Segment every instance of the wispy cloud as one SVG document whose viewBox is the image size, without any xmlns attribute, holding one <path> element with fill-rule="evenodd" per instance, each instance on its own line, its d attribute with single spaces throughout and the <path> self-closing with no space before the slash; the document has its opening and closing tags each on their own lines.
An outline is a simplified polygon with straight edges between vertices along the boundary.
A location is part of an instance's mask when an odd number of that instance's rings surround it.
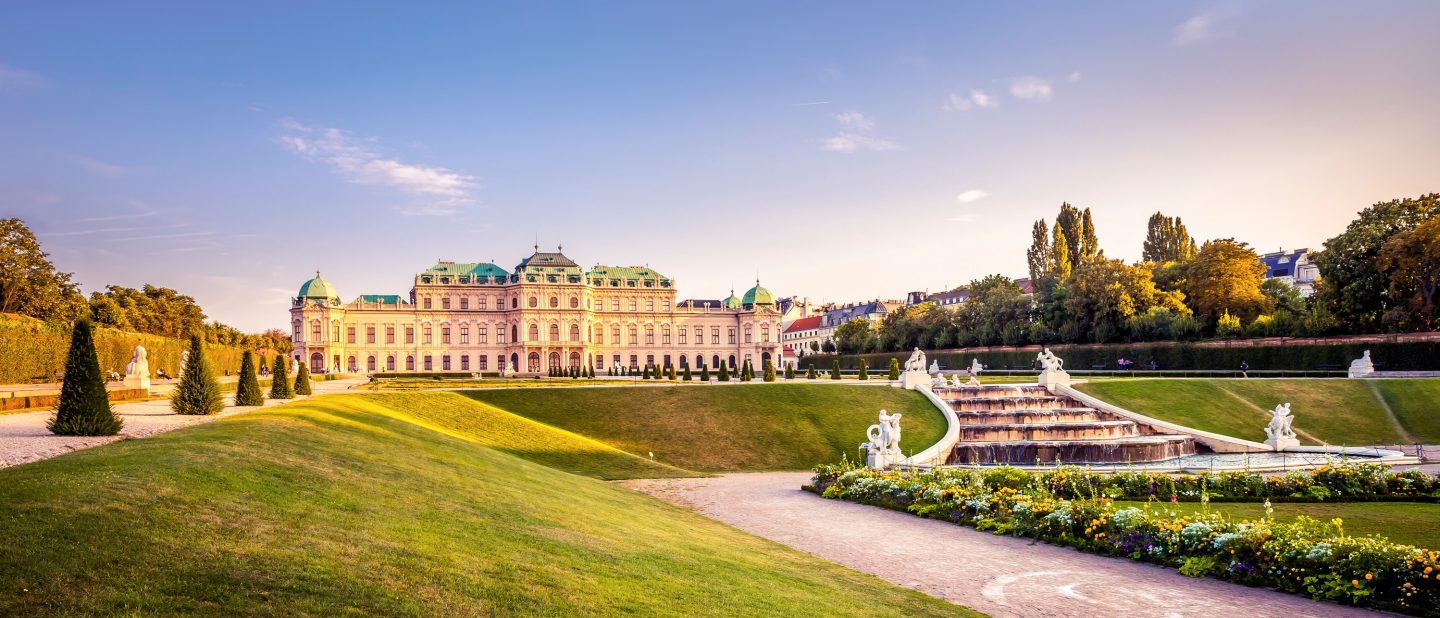
<svg viewBox="0 0 1440 618">
<path fill-rule="evenodd" d="M 84 223 L 103 222 L 126 220 L 151 217 L 158 215 L 160 211 L 147 208 L 141 205 L 135 204 L 144 210 L 140 212 L 125 214 L 121 214 L 92 217 L 75 219 L 72 221 Z"/>
<path fill-rule="evenodd" d="M 44 77 L 36 73 L 11 66 L 0 62 L 0 91 L 13 91 L 18 92 L 38 90 L 46 86 L 48 82 Z"/>
<path fill-rule="evenodd" d="M 820 149 L 825 151 L 849 154 L 864 150 L 877 151 L 885 151 L 898 149 L 899 145 L 895 142 L 889 140 L 851 133 L 843 133 L 825 140 Z"/>
<path fill-rule="evenodd" d="M 1081 79 L 1081 73 L 1078 71 L 1072 71 L 1068 77 L 1068 81 L 1072 83 L 1078 83 Z"/>
<path fill-rule="evenodd" d="M 834 117 L 839 123 L 845 126 L 863 131 L 867 131 L 874 128 L 874 122 L 858 111 L 850 111 L 837 114 Z"/>
<path fill-rule="evenodd" d="M 1223 27 L 1236 15 L 1228 11 L 1208 11 L 1194 16 L 1179 25 L 1175 29 L 1171 44 L 1178 47 L 1202 45 L 1229 34 Z"/>
<path fill-rule="evenodd" d="M 137 169 L 130 167 L 111 163 L 90 157 L 78 155 L 71 158 L 74 162 L 91 174 L 107 178 L 120 178 L 131 174 Z"/>
<path fill-rule="evenodd" d="M 393 158 L 388 158 L 376 148 L 375 138 L 358 138 L 343 129 L 310 126 L 288 119 L 281 122 L 285 133 L 278 138 L 279 142 L 309 160 L 325 165 L 351 183 L 382 186 L 425 199 L 424 203 L 400 207 L 403 214 L 430 216 L 454 214 L 475 203 L 472 193 L 478 186 L 473 177 L 444 167 L 405 163 Z"/>
<path fill-rule="evenodd" d="M 967 111 L 974 108 L 992 108 L 998 106 L 998 100 L 993 96 L 980 89 L 971 89 L 967 95 L 950 93 L 942 107 L 946 111 Z"/>
<path fill-rule="evenodd" d="M 1050 81 L 1033 76 L 1023 76 L 1012 79 L 1010 90 L 1011 94 L 1017 98 L 1021 99 L 1043 101 L 1049 100 L 1053 92 L 1053 86 Z"/>
<path fill-rule="evenodd" d="M 971 189 L 958 194 L 956 200 L 962 203 L 971 203 L 989 196 L 988 192 L 978 189 Z"/>
<path fill-rule="evenodd" d="M 115 233 L 139 231 L 145 229 L 141 227 L 111 227 L 109 228 L 99 228 L 83 230 L 70 230 L 59 232 L 48 232 L 43 235 L 53 237 L 80 236 L 100 234 Z"/>
<path fill-rule="evenodd" d="M 787 104 L 788 107 L 797 107 L 812 106 L 832 104 L 832 101 L 824 100 L 826 101 L 818 101 L 806 102 Z"/>
</svg>

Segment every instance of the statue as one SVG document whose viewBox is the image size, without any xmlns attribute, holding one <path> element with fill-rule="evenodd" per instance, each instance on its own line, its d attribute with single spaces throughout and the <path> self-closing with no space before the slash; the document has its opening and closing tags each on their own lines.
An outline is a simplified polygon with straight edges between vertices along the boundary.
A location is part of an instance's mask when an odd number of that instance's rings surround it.
<svg viewBox="0 0 1440 618">
<path fill-rule="evenodd" d="M 1371 359 L 1369 350 L 1365 350 L 1361 358 L 1351 362 L 1348 373 L 1348 377 L 1352 378 L 1365 377 L 1375 374 L 1375 370 L 1373 362 Z"/>
<path fill-rule="evenodd" d="M 183 377 L 185 370 L 185 368 L 188 362 L 189 354 L 189 350 L 182 351 L 179 363 L 177 374 Z"/>
<path fill-rule="evenodd" d="M 932 361 L 929 366 L 927 373 L 931 375 L 937 375 L 941 372 L 937 361 Z"/>
<path fill-rule="evenodd" d="M 1298 446 L 1299 442 L 1292 427 L 1294 418 L 1290 411 L 1290 402 L 1277 405 L 1272 412 L 1271 420 L 1265 428 L 1265 432 L 1268 438 L 1266 444 L 1271 445 L 1277 452 L 1293 446 Z"/>
<path fill-rule="evenodd" d="M 917 346 L 912 353 L 908 360 L 904 363 L 904 371 L 901 377 L 900 387 L 910 390 L 925 388 L 932 388 L 933 381 L 926 370 L 926 356 Z"/>
<path fill-rule="evenodd" d="M 867 437 L 869 441 L 869 450 L 872 454 L 889 455 L 900 455 L 899 443 L 901 435 L 900 424 L 901 414 L 890 414 L 883 408 L 879 413 L 878 417 L 879 423 L 867 427 Z"/>
<path fill-rule="evenodd" d="M 143 346 L 137 345 L 132 354 L 132 358 L 126 367 L 126 374 L 123 382 L 126 388 L 148 390 L 150 386 L 150 371 L 148 363 L 148 352 Z"/>
<path fill-rule="evenodd" d="M 1047 346 L 1036 356 L 1041 366 L 1042 371 L 1063 371 L 1063 359 L 1057 356 L 1050 351 Z"/>
<path fill-rule="evenodd" d="M 981 386 L 978 378 L 983 369 L 983 365 L 978 360 L 978 358 L 974 358 L 968 371 L 969 379 L 966 386 L 970 386 L 977 387 Z"/>
<path fill-rule="evenodd" d="M 905 371 L 924 371 L 926 367 L 926 355 L 917 346 L 903 367 Z"/>
<path fill-rule="evenodd" d="M 1041 367 L 1041 372 L 1037 382 L 1052 392 L 1056 392 L 1054 387 L 1060 385 L 1068 385 L 1071 377 L 1063 370 L 1063 360 L 1052 352 L 1049 348 L 1045 347 L 1037 356 L 1037 360 Z"/>
</svg>

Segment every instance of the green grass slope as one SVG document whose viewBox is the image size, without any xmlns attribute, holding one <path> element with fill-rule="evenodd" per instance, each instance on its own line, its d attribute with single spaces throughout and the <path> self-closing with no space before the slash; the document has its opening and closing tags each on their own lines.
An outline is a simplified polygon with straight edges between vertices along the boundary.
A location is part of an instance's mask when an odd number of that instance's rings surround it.
<svg viewBox="0 0 1440 618">
<path fill-rule="evenodd" d="M 744 533 L 631 490 L 557 470 L 475 443 L 452 426 L 442 433 L 406 420 L 410 416 L 438 426 L 445 420 L 425 402 L 329 395 L 138 440 L 127 440 L 0 472 L 0 615 L 613 615 L 958 615 L 965 610 Z"/>
<path fill-rule="evenodd" d="M 1353 502 L 1349 503 L 1273 503 L 1274 518 L 1281 521 L 1291 520 L 1297 516 L 1304 515 L 1323 521 L 1339 518 L 1343 521 L 1346 534 L 1353 535 L 1371 534 L 1386 537 L 1392 541 L 1427 548 L 1440 547 L 1440 504 L 1395 502 Z M 1236 503 L 1210 502 L 1209 511 L 1223 513 L 1234 519 L 1256 520 L 1266 516 L 1263 503 Z M 1184 502 L 1173 504 L 1163 502 L 1150 504 L 1152 510 L 1192 513 L 1202 512 L 1203 507 L 1200 503 Z M 1144 502 L 1116 502 L 1117 507 L 1144 507 Z"/>
<path fill-rule="evenodd" d="M 642 455 L 653 452 L 657 461 L 692 470 L 714 471 L 803 470 L 820 463 L 839 461 L 843 453 L 854 459 L 868 427 L 882 408 L 903 414 L 901 449 L 907 453 L 918 452 L 940 440 L 945 430 L 944 416 L 919 393 L 886 387 L 851 385 L 759 384 L 755 385 L 674 387 L 463 391 L 466 396 L 516 414 L 593 438 L 625 451 Z"/>
<path fill-rule="evenodd" d="M 1394 379 L 1370 380 L 1326 379 L 1185 379 L 1165 378 L 1103 381 L 1077 385 L 1077 389 L 1129 410 L 1200 429 L 1262 442 L 1270 410 L 1280 403 L 1290 402 L 1302 443 L 1346 445 L 1440 442 L 1440 379 Z"/>
</svg>

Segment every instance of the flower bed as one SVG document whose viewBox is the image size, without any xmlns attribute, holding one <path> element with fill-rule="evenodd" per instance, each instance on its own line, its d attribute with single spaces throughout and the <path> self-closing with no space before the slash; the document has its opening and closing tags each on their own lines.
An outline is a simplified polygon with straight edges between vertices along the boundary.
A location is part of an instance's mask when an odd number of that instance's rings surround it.
<svg viewBox="0 0 1440 618">
<path fill-rule="evenodd" d="M 876 505 L 1001 533 L 1026 537 L 1104 555 L 1119 556 L 1178 568 L 1183 575 L 1208 576 L 1252 586 L 1266 586 L 1323 599 L 1423 616 L 1440 616 L 1440 552 L 1363 536 L 1346 536 L 1340 519 L 1324 522 L 1301 516 L 1292 523 L 1279 523 L 1268 517 L 1255 521 L 1234 520 L 1217 513 L 1181 514 L 1166 511 L 1162 505 L 1117 509 L 1104 493 L 1088 493 L 1084 472 L 1067 467 L 1037 475 L 1007 467 L 981 471 L 947 469 L 921 472 L 878 472 L 846 465 L 816 467 L 812 488 L 825 497 Z M 1337 468 L 1312 475 L 1322 479 L 1372 476 L 1367 469 L 1342 472 Z"/>
</svg>

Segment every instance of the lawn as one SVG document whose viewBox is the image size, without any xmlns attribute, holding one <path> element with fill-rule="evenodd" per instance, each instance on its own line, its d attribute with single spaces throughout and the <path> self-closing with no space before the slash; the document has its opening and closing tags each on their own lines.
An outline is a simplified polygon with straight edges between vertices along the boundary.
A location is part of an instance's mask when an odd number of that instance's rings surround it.
<svg viewBox="0 0 1440 618">
<path fill-rule="evenodd" d="M 473 379 L 463 378 L 444 379 L 426 378 L 388 378 L 367 383 L 356 387 L 357 390 L 383 391 L 408 391 L 441 389 L 522 388 L 580 387 L 602 385 L 634 385 L 636 381 L 613 379 L 531 378 L 527 379 L 507 378 Z"/>
<path fill-rule="evenodd" d="M 1122 379 L 1081 384 L 1075 388 L 1118 406 L 1153 417 L 1212 432 L 1259 441 L 1266 439 L 1263 429 L 1269 420 L 1269 410 L 1281 403 L 1291 402 L 1294 425 L 1303 443 L 1345 445 L 1440 443 L 1440 379 L 1215 379 L 1153 378 L 1149 379 Z"/>
<path fill-rule="evenodd" d="M 1274 518 L 1283 521 L 1302 515 L 1325 521 L 1340 517 L 1343 521 L 1345 533 L 1349 535 L 1373 534 L 1388 537 L 1391 541 L 1428 548 L 1440 548 L 1440 504 L 1400 502 L 1352 502 L 1348 503 L 1273 503 Z M 1266 516 L 1263 503 L 1232 503 L 1210 502 L 1211 512 L 1221 512 L 1232 518 L 1254 520 Z M 1193 502 L 1169 503 L 1152 503 L 1150 508 L 1182 513 L 1201 512 L 1202 504 Z M 1115 502 L 1118 507 L 1143 506 L 1144 502 Z"/>
<path fill-rule="evenodd" d="M 881 386 L 797 384 L 758 384 L 729 386 L 608 389 L 548 389 L 465 391 L 464 395 L 527 418 L 575 432 L 637 455 L 653 453 L 656 460 L 689 470 L 713 471 L 808 470 L 816 464 L 839 461 L 842 456 L 856 457 L 867 427 L 875 422 L 880 409 L 903 414 L 901 449 L 906 453 L 919 452 L 940 440 L 946 428 L 943 415 L 919 393 Z"/>
<path fill-rule="evenodd" d="M 479 443 L 515 443 L 511 451 L 566 449 L 569 468 L 599 470 L 624 458 L 562 434 L 495 416 L 474 420 L 458 418 L 470 411 L 441 397 L 327 395 L 147 438 L 117 442 L 0 472 L 0 615 L 676 615 L 966 615 L 963 609 L 755 537 L 631 490 L 539 464 L 550 455 L 531 454 L 532 461 Z"/>
</svg>

